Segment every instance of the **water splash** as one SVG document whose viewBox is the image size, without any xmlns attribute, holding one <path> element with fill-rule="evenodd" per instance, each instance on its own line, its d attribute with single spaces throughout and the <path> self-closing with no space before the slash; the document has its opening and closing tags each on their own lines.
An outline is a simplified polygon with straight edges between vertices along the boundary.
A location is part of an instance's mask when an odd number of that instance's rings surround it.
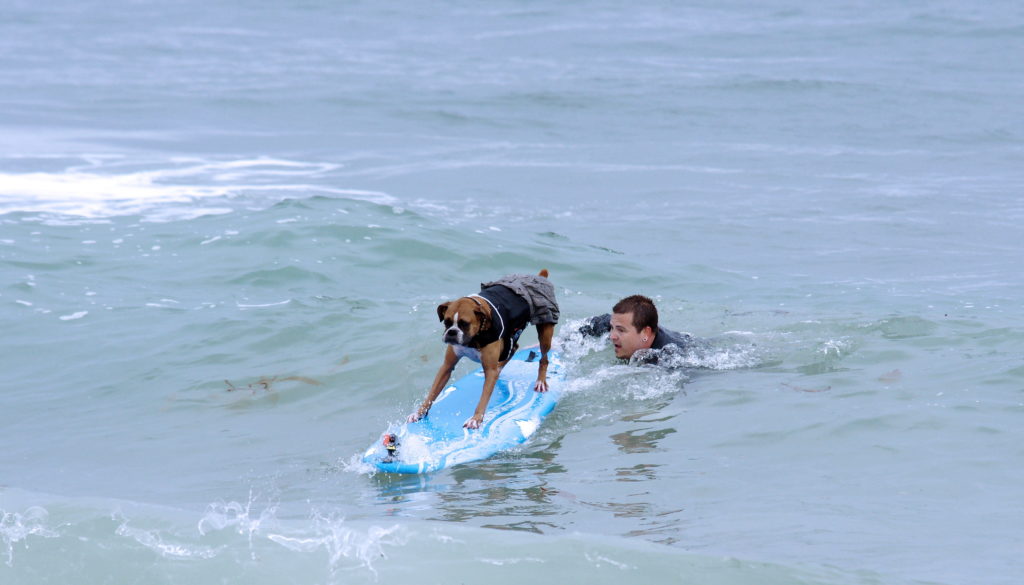
<svg viewBox="0 0 1024 585">
<path fill-rule="evenodd" d="M 354 560 L 357 568 L 362 567 L 377 575 L 373 562 L 378 559 L 385 558 L 384 545 L 399 546 L 406 544 L 408 540 L 408 534 L 398 524 L 388 527 L 370 526 L 365 532 L 346 525 L 344 517 L 333 513 L 325 514 L 315 512 L 312 517 L 313 525 L 312 534 L 296 535 L 273 533 L 267 535 L 268 539 L 290 550 L 301 552 L 314 552 L 322 549 L 327 552 L 332 575 L 345 566 L 346 561 Z"/>
<path fill-rule="evenodd" d="M 657 365 L 666 369 L 690 369 L 729 370 L 756 367 L 765 362 L 765 351 L 759 347 L 754 333 L 732 331 L 713 338 L 693 338 L 693 342 L 685 348 L 671 346 L 661 349 L 639 350 L 630 360 L 616 362 L 632 366 Z M 556 339 L 556 344 L 566 363 L 580 374 L 580 366 L 592 362 L 592 355 L 609 351 L 608 335 L 595 337 L 582 334 L 579 329 L 587 322 L 582 319 L 567 322 L 560 331 Z M 609 363 L 609 359 L 601 359 L 601 364 Z"/>
<path fill-rule="evenodd" d="M 276 504 L 269 504 L 256 515 L 253 509 L 257 498 L 251 489 L 248 501 L 245 505 L 235 501 L 227 502 L 217 502 L 208 506 L 207 512 L 198 524 L 199 534 L 205 536 L 210 532 L 231 529 L 248 539 L 251 557 L 256 560 L 254 544 L 254 539 L 263 524 L 275 520 L 277 509 Z"/>
<path fill-rule="evenodd" d="M 36 536 L 48 538 L 54 538 L 60 536 L 57 532 L 47 526 L 49 515 L 47 509 L 37 506 L 32 506 L 21 512 L 10 512 L 0 509 L 0 540 L 6 550 L 7 556 L 6 565 L 13 566 L 15 544 L 26 540 L 31 536 Z"/>
<path fill-rule="evenodd" d="M 581 332 L 581 328 L 588 323 L 588 319 L 567 320 L 559 329 L 552 345 L 557 348 L 566 364 L 578 364 L 582 359 L 591 354 L 608 348 L 609 344 L 607 335 L 597 336 L 585 335 Z"/>
<path fill-rule="evenodd" d="M 128 518 L 119 518 L 121 523 L 115 532 L 116 535 L 129 538 L 165 558 L 182 560 L 191 559 L 211 559 L 219 555 L 226 547 L 210 547 L 170 542 L 161 535 L 159 530 L 147 530 L 129 526 Z"/>
<path fill-rule="evenodd" d="M 278 506 L 270 503 L 257 512 L 259 498 L 251 492 L 246 504 L 235 501 L 212 503 L 198 525 L 200 535 L 205 536 L 216 531 L 233 531 L 247 539 L 252 560 L 258 560 L 256 552 L 263 542 L 272 542 L 291 551 L 307 553 L 326 551 L 331 575 L 342 569 L 365 569 L 376 575 L 373 563 L 380 558 L 385 558 L 384 545 L 399 546 L 406 543 L 408 537 L 397 525 L 389 527 L 371 526 L 363 530 L 347 524 L 344 516 L 334 512 L 326 513 L 313 510 L 308 527 L 289 530 L 282 527 L 277 517 Z M 216 555 L 221 549 L 189 550 L 191 556 L 206 554 Z M 161 552 L 171 555 L 178 551 L 173 548 L 166 550 L 160 548 Z M 151 542 L 158 546 L 165 543 Z"/>
<path fill-rule="evenodd" d="M 761 365 L 765 359 L 764 353 L 755 340 L 753 334 L 742 332 L 731 332 L 720 336 L 709 339 L 695 339 L 694 343 L 681 350 L 673 345 L 660 350 L 653 350 L 653 357 L 659 365 L 670 368 L 699 368 L 719 371 L 752 368 Z M 635 356 L 631 363 L 645 363 L 643 356 Z"/>
</svg>

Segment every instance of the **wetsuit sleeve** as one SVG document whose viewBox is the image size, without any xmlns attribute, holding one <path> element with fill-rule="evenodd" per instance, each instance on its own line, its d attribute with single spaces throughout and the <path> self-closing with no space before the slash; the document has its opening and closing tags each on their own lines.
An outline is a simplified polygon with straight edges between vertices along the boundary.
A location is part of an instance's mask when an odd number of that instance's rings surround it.
<svg viewBox="0 0 1024 585">
<path fill-rule="evenodd" d="M 580 333 L 586 336 L 600 336 L 608 333 L 611 329 L 611 313 L 592 317 L 585 322 L 579 329 Z"/>
</svg>

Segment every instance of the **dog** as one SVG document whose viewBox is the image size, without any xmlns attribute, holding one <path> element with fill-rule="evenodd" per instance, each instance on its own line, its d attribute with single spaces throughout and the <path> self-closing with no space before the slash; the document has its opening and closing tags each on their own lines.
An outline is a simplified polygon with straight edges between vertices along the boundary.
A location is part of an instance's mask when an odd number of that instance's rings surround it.
<svg viewBox="0 0 1024 585">
<path fill-rule="evenodd" d="M 437 308 L 437 314 L 444 327 L 442 339 L 447 346 L 443 360 L 426 398 L 415 412 L 408 417 L 408 422 L 414 422 L 427 416 L 432 405 L 448 382 L 457 363 L 464 356 L 481 363 L 485 377 L 481 397 L 473 415 L 463 426 L 468 429 L 479 429 L 483 421 L 487 407 L 501 370 L 518 348 L 517 341 L 522 330 L 531 322 L 536 326 L 541 354 L 534 391 L 545 392 L 549 389 L 546 376 L 549 362 L 548 357 L 559 313 L 553 285 L 548 280 L 548 270 L 542 269 L 538 275 L 510 275 L 493 282 L 481 284 L 481 292 L 440 304 Z"/>
</svg>

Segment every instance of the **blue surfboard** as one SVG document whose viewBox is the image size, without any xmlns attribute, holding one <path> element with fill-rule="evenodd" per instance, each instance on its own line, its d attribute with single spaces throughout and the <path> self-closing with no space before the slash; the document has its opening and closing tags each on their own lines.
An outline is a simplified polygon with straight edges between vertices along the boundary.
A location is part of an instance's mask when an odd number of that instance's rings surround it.
<svg viewBox="0 0 1024 585">
<path fill-rule="evenodd" d="M 557 353 L 550 351 L 547 376 L 549 391 L 541 392 L 534 391 L 540 351 L 536 347 L 523 349 L 514 354 L 502 370 L 488 405 L 481 429 L 464 429 L 463 424 L 473 414 L 480 397 L 484 381 L 483 369 L 479 368 L 452 383 L 442 391 L 426 417 L 419 421 L 390 428 L 383 437 L 366 451 L 362 459 L 383 472 L 413 474 L 437 471 L 457 464 L 479 460 L 524 443 L 537 429 L 559 400 L 562 369 Z"/>
</svg>

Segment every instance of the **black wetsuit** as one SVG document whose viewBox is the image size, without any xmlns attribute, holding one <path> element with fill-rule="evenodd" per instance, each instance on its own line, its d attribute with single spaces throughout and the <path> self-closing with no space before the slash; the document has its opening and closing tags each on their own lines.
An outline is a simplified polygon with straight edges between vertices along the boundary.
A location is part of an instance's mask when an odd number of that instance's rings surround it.
<svg viewBox="0 0 1024 585">
<path fill-rule="evenodd" d="M 675 346 L 678 351 L 685 351 L 694 344 L 695 338 L 689 334 L 672 331 L 659 326 L 650 349 L 661 350 L 669 346 Z M 611 331 L 611 314 L 605 314 L 590 318 L 579 330 L 583 335 L 592 336 L 601 336 Z M 657 363 L 657 359 L 654 355 L 642 361 L 645 363 Z"/>
<path fill-rule="evenodd" d="M 499 361 L 505 361 L 509 359 L 516 349 L 519 336 L 530 321 L 530 308 L 528 303 L 511 289 L 503 285 L 493 285 L 482 289 L 477 296 L 481 297 L 492 305 L 491 327 L 481 333 L 471 341 L 470 348 L 479 349 L 499 339 L 504 340 Z"/>
</svg>

